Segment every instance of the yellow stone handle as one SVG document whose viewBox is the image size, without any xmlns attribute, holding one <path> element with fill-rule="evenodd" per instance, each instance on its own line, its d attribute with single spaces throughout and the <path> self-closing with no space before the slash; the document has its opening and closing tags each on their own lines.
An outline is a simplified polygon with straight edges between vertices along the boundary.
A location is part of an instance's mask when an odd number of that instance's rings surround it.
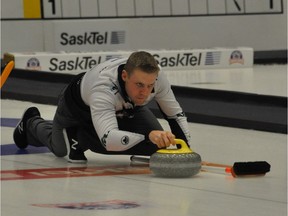
<svg viewBox="0 0 288 216">
<path fill-rule="evenodd" d="M 176 144 L 180 144 L 181 146 L 181 148 L 177 149 L 161 149 L 157 151 L 157 153 L 172 154 L 178 154 L 187 153 L 191 153 L 193 152 L 192 149 L 190 149 L 185 141 L 181 139 L 175 139 Z"/>
</svg>

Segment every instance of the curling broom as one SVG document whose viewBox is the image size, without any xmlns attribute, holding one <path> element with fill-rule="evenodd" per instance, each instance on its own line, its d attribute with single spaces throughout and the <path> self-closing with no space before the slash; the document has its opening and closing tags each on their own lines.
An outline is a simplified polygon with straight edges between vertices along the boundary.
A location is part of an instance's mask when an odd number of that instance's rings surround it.
<svg viewBox="0 0 288 216">
<path fill-rule="evenodd" d="M 2 73 L 1 74 L 0 79 L 1 83 L 1 87 L 0 88 L 2 88 L 2 87 L 6 81 L 10 74 L 14 66 L 14 61 L 10 61 L 5 67 Z"/>
</svg>

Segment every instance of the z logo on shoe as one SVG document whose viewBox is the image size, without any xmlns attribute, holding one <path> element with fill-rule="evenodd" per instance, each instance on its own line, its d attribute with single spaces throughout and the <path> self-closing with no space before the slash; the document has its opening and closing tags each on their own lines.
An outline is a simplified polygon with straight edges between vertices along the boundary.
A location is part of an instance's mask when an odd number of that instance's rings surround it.
<svg viewBox="0 0 288 216">
<path fill-rule="evenodd" d="M 18 126 L 18 130 L 20 134 L 23 132 L 23 122 L 21 122 Z"/>
<path fill-rule="evenodd" d="M 76 150 L 76 146 L 78 145 L 78 141 L 73 139 L 72 140 L 73 144 L 71 146 L 72 149 Z"/>
</svg>

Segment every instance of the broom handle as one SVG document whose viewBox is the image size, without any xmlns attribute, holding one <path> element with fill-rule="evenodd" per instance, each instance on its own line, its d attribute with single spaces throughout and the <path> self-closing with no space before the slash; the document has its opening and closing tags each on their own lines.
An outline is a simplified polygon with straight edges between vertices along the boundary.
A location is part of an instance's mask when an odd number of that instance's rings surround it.
<svg viewBox="0 0 288 216">
<path fill-rule="evenodd" d="M 228 167 L 230 168 L 233 166 L 229 165 L 221 164 L 204 161 L 202 161 L 202 165 L 205 166 L 215 167 L 228 168 Z"/>
<path fill-rule="evenodd" d="M 6 81 L 12 70 L 14 66 L 14 61 L 10 61 L 5 67 L 0 77 L 1 83 L 0 89 L 1 87 L 2 89 L 2 87 Z"/>
</svg>

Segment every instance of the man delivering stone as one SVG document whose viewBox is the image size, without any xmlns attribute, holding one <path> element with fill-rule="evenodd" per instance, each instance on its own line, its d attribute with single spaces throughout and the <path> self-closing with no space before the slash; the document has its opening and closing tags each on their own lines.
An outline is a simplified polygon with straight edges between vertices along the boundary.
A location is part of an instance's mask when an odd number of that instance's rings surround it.
<svg viewBox="0 0 288 216">
<path fill-rule="evenodd" d="M 171 144 L 175 145 L 175 137 L 181 139 L 189 143 L 190 137 L 186 118 L 172 91 L 171 87 L 166 77 L 151 54 L 143 51 L 131 53 L 128 59 L 112 59 L 96 66 L 87 72 L 77 75 L 69 85 L 64 89 L 60 95 L 57 109 L 53 121 L 48 121 L 41 118 L 39 110 L 35 107 L 28 108 L 24 113 L 22 118 L 14 130 L 14 141 L 19 148 L 24 149 L 29 145 L 36 146 L 46 146 L 58 157 L 68 156 L 68 161 L 74 163 L 86 163 L 87 159 L 84 152 L 89 149 L 94 152 L 105 154 L 144 155 L 149 156 L 161 148 L 167 147 Z M 157 119 L 146 105 L 153 99 L 155 99 L 165 118 L 169 123 L 172 132 L 164 131 Z"/>
</svg>

